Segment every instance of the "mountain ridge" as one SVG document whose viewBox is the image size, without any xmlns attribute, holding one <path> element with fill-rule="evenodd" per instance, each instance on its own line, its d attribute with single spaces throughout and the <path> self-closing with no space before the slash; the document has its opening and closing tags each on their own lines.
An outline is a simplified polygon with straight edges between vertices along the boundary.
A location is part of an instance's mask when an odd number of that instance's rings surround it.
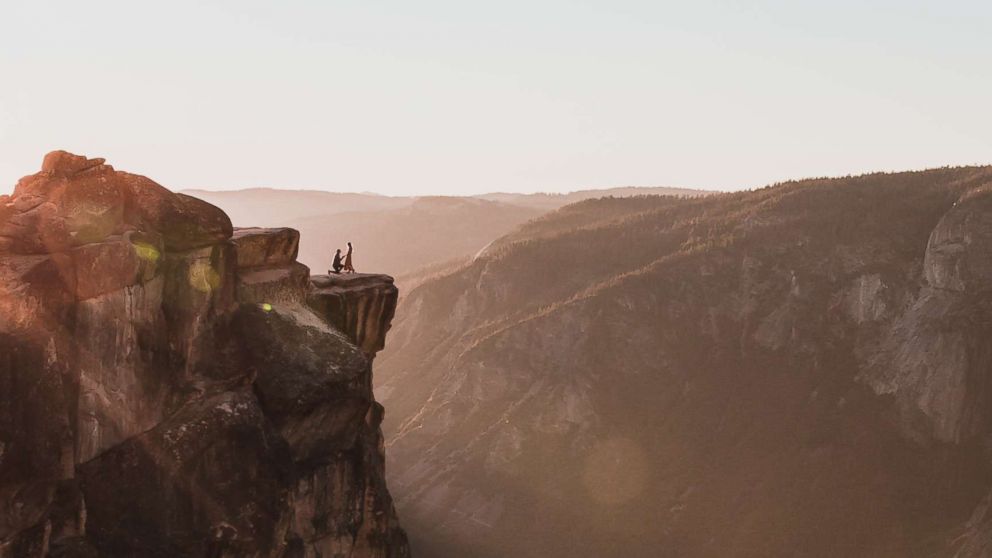
<svg viewBox="0 0 992 558">
<path fill-rule="evenodd" d="M 600 556 L 707 555 L 934 555 L 952 550 L 962 556 L 980 556 L 980 513 L 982 497 L 992 486 L 992 474 L 972 433 L 986 424 L 953 417 L 984 416 L 991 401 L 976 381 L 990 361 L 974 346 L 985 326 L 932 326 L 935 308 L 966 304 L 971 321 L 987 314 L 984 290 L 941 291 L 932 285 L 967 272 L 956 248 L 939 260 L 937 247 L 969 238 L 983 251 L 989 166 L 791 182 L 751 192 L 721 194 L 697 200 L 605 199 L 581 203 L 532 221 L 462 268 L 419 285 L 401 300 L 390 348 L 383 355 L 376 385 L 393 412 L 384 425 L 391 460 L 390 481 L 419 556 L 442 556 L 471 551 L 478 556 L 568 556 L 580 551 Z M 920 342 L 949 366 L 886 380 L 897 356 Z M 978 386 L 958 397 L 955 377 Z M 575 227 L 575 212 L 584 213 L 590 228 Z M 938 403 L 918 404 L 920 394 Z"/>
</svg>

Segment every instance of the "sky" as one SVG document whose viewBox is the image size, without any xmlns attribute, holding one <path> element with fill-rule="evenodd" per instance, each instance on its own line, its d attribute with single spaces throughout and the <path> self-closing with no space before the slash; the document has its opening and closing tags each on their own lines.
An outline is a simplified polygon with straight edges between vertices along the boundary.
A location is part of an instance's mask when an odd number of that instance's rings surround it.
<svg viewBox="0 0 992 558">
<path fill-rule="evenodd" d="M 992 3 L 985 0 L 751 0 L 584 0 L 416 0 L 264 0 L 138 2 L 133 0 L 4 0 L 0 20 L 0 194 L 10 192 L 18 177 L 38 171 L 44 153 L 58 148 L 106 159 L 118 169 L 144 174 L 173 189 L 271 187 L 375 192 L 392 195 L 551 191 L 618 186 L 675 186 L 727 189 L 756 187 L 785 179 L 992 162 Z"/>
</svg>

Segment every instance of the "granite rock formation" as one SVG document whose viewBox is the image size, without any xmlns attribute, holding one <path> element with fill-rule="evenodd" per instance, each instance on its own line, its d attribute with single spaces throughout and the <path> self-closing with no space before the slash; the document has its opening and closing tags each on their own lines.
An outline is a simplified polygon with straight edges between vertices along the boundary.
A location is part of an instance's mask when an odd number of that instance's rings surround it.
<svg viewBox="0 0 992 558">
<path fill-rule="evenodd" d="M 658 197 L 595 200 L 568 206 L 518 229 L 466 265 L 422 284 L 402 298 L 388 348 L 377 359 L 377 393 L 391 411 L 386 423 L 391 488 L 418 557 L 489 557 L 821 556 L 826 557 L 989 556 L 992 551 L 992 182 L 992 168 L 983 167 L 801 181 L 693 200 Z"/>
<path fill-rule="evenodd" d="M 334 326 L 340 331 L 345 332 L 353 343 L 362 349 L 369 358 L 384 348 L 386 330 L 381 327 L 382 324 L 390 325 L 396 309 L 398 291 L 390 277 L 381 275 L 355 274 L 341 274 L 337 275 L 314 276 L 311 282 L 313 287 L 308 298 L 308 303 L 322 315 L 331 317 Z"/>
<path fill-rule="evenodd" d="M 314 296 L 307 267 L 296 262 L 299 236 L 293 229 L 234 230 L 224 212 L 198 199 L 174 193 L 144 177 L 117 171 L 100 160 L 55 151 L 45 157 L 41 172 L 21 179 L 11 196 L 0 197 L 0 555 L 4 558 L 115 556 L 392 558 L 410 555 L 384 480 L 384 457 L 380 425 L 384 412 L 371 393 L 371 361 L 383 344 L 397 295 L 390 278 L 367 276 L 335 304 L 308 305 Z"/>
</svg>

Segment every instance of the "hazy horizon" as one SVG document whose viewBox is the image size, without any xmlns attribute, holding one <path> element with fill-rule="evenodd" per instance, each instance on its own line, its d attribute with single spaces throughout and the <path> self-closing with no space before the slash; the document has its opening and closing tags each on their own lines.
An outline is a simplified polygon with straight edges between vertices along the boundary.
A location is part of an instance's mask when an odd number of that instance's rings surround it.
<svg viewBox="0 0 992 558">
<path fill-rule="evenodd" d="M 477 197 L 493 195 L 559 195 L 564 196 L 583 192 L 628 189 L 636 189 L 651 190 L 658 189 L 689 190 L 718 192 L 723 191 L 710 188 L 691 188 L 679 186 L 635 185 L 619 185 L 615 186 L 595 186 L 585 187 L 569 190 L 552 191 L 546 190 L 523 191 L 499 190 L 491 190 L 475 192 L 470 191 L 454 193 L 429 193 L 421 194 L 416 192 L 388 194 L 372 191 L 361 191 L 339 190 L 329 188 L 309 187 L 273 186 L 232 187 L 227 189 L 203 188 L 195 187 L 176 189 L 181 192 L 209 192 L 213 193 L 259 191 L 314 192 L 402 198 L 407 197 Z"/>
<path fill-rule="evenodd" d="M 852 0 L 830 3 L 761 1 L 742 6 L 718 0 L 695 2 L 510 2 L 482 5 L 436 0 L 416 4 L 292 1 L 275 6 L 260 1 L 199 3 L 187 0 L 156 6 L 106 0 L 82 4 L 64 1 L 7 5 L 0 26 L 0 155 L 0 193 L 8 192 L 18 178 L 38 169 L 42 154 L 55 148 L 107 159 L 115 166 L 151 176 L 173 189 L 287 187 L 410 195 L 579 190 L 620 185 L 665 185 L 722 190 L 761 186 L 787 179 L 989 162 L 992 116 L 986 105 L 992 89 L 992 73 L 983 69 L 992 52 L 985 33 L 992 20 L 990 4 L 960 0 L 939 4 L 886 1 L 867 6 Z"/>
<path fill-rule="evenodd" d="M 334 194 L 348 194 L 399 198 L 408 197 L 476 197 L 490 195 L 567 195 L 590 191 L 625 189 L 679 189 L 712 192 L 716 193 L 739 191 L 767 187 L 786 182 L 825 178 L 838 178 L 864 176 L 880 173 L 919 172 L 943 168 L 959 168 L 992 166 L 992 159 L 988 162 L 965 162 L 914 168 L 900 168 L 868 169 L 824 175 L 807 175 L 785 176 L 766 182 L 724 187 L 717 187 L 706 185 L 687 186 L 678 184 L 668 185 L 644 184 L 589 185 L 554 190 L 550 189 L 517 189 L 511 188 L 479 189 L 445 192 L 434 192 L 405 191 L 389 193 L 344 187 L 324 186 L 260 185 L 245 186 L 233 185 L 226 187 L 194 186 L 179 186 L 163 183 L 167 187 L 176 192 L 197 191 L 217 193 L 262 190 L 297 192 L 318 192 Z M 0 195 L 11 193 L 18 179 L 35 173 L 41 166 L 40 158 L 37 163 L 30 171 L 19 176 L 6 185 L 0 185 Z M 118 169 L 138 174 L 146 174 L 138 171 L 126 169 L 116 165 Z M 75 153 L 93 157 L 104 157 L 101 155 Z M 108 158 L 107 163 L 114 167 L 114 162 Z"/>
<path fill-rule="evenodd" d="M 992 38 L 992 1 L 966 0 L 506 0 L 499 2 L 364 0 L 175 0 L 171 2 L 35 0 L 5 2 L 0 18 L 0 558 L 316 558 L 632 558 L 728 556 L 992 558 Z"/>
</svg>

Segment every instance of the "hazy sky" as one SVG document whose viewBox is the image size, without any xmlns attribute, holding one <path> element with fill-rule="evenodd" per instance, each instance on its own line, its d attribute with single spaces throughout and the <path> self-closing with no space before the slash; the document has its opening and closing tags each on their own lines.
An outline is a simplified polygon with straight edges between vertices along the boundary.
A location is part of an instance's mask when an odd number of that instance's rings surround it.
<svg viewBox="0 0 992 558">
<path fill-rule="evenodd" d="M 626 185 L 671 185 L 728 189 L 760 185 L 787 178 L 992 162 L 992 3 L 987 0 L 780 0 L 732 1 L 378 0 L 82 1 L 3 0 L 0 10 L 0 194 L 9 191 L 18 177 L 38 170 L 43 153 L 58 148 L 106 158 L 117 167 L 147 175 L 172 188 L 301 187 L 391 194 L 555 190 Z"/>
</svg>

